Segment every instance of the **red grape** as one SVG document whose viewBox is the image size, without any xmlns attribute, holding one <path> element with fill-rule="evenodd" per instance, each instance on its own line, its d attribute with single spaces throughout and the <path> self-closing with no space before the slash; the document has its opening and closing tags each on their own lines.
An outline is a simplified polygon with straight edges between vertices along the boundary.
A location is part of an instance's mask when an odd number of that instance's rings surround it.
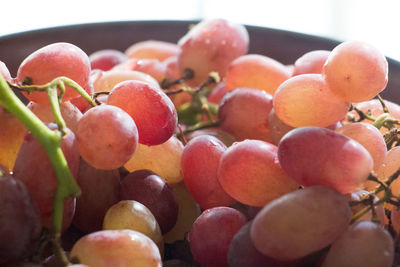
<svg viewBox="0 0 400 267">
<path fill-rule="evenodd" d="M 223 189 L 219 183 L 217 173 L 219 161 L 226 148 L 224 144 L 213 136 L 204 135 L 193 138 L 184 148 L 182 156 L 182 171 L 183 179 L 188 190 L 199 205 L 204 209 L 206 209 L 218 206 L 228 206 L 236 202 Z"/>
<path fill-rule="evenodd" d="M 332 187 L 342 193 L 350 193 L 358 191 L 362 189 L 373 167 L 373 161 L 371 156 L 367 150 L 359 143 L 345 136 L 325 128 L 313 127 L 303 127 L 294 129 L 288 133 L 282 138 L 278 147 L 278 153 L 279 161 L 282 167 L 288 175 L 299 183 L 305 186 L 318 185 L 323 185 Z"/>
<path fill-rule="evenodd" d="M 132 80 L 128 81 L 122 82 L 115 86 L 108 97 L 108 104 L 120 107 L 130 115 L 136 123 L 139 135 L 139 143 L 147 145 L 155 145 L 162 144 L 170 138 L 174 132 L 177 122 L 177 114 L 174 105 L 165 93 L 147 83 Z"/>
<path fill-rule="evenodd" d="M 1 238 L 0 245 L 0 265 L 6 264 L 17 260 L 21 260 L 33 253 L 37 247 L 42 228 L 39 211 L 35 203 L 25 185 L 19 180 L 14 178 L 0 170 L 0 234 Z"/>
<path fill-rule="evenodd" d="M 226 94 L 223 98 L 219 105 L 218 116 L 221 128 L 235 137 L 238 141 L 246 139 L 256 139 L 266 141 L 270 141 L 271 139 L 269 131 L 269 113 L 272 108 L 272 97 L 270 94 L 263 91 L 246 88 L 238 88 L 233 91 Z"/>
<path fill-rule="evenodd" d="M 119 201 L 119 196 L 120 176 L 118 170 L 102 170 L 92 167 L 83 160 L 81 160 L 77 177 L 77 182 L 82 192 L 79 198 L 77 199 L 75 215 L 73 219 L 73 224 L 82 231 L 87 232 L 92 232 L 101 230 L 104 217 L 108 209 Z"/>
<path fill-rule="evenodd" d="M 191 251 L 195 260 L 201 264 L 201 266 L 210 267 L 214 266 L 217 267 L 227 266 L 227 255 L 230 243 L 235 234 L 240 230 L 240 228 L 246 224 L 247 220 L 245 216 L 237 210 L 227 207 L 214 207 L 216 208 L 209 209 L 203 212 L 195 221 L 188 235 L 188 239 Z"/>
<path fill-rule="evenodd" d="M 319 250 L 329 245 L 341 235 L 347 228 L 351 218 L 351 210 L 345 197 L 335 190 L 324 186 L 313 186 L 292 192 L 267 204 L 255 217 L 251 227 L 251 238 L 256 249 L 264 254 L 277 260 L 286 261 L 299 259 L 311 253 Z"/>
<path fill-rule="evenodd" d="M 121 182 L 120 187 L 120 198 L 123 200 L 134 200 L 139 202 L 146 206 L 153 214 L 159 225 L 163 234 L 171 230 L 177 220 L 179 207 L 175 196 L 171 187 L 163 179 L 153 172 L 146 170 L 138 170 L 125 176 Z"/>
<path fill-rule="evenodd" d="M 89 55 L 89 59 L 91 64 L 91 69 L 99 69 L 105 71 L 107 71 L 111 69 L 115 66 L 127 60 L 127 56 L 122 52 L 118 50 L 112 49 L 106 49 L 102 50 L 99 50 Z"/>
</svg>

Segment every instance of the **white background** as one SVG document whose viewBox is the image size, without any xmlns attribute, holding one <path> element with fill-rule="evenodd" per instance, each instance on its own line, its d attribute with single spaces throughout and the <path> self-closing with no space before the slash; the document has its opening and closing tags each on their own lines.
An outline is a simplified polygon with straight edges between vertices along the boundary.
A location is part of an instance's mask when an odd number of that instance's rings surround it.
<svg viewBox="0 0 400 267">
<path fill-rule="evenodd" d="M 63 1 L 53 0 L 2 0 L 0 11 L 0 36 L 28 30 L 63 25 L 104 21 L 141 20 L 158 20 L 171 19 L 176 20 L 214 18 L 219 17 L 245 24 L 263 26 L 295 31 L 343 40 L 357 39 L 370 42 L 384 52 L 387 56 L 400 60 L 400 0 L 266 0 L 125 0 L 98 0 L 94 1 L 76 0 Z"/>
</svg>

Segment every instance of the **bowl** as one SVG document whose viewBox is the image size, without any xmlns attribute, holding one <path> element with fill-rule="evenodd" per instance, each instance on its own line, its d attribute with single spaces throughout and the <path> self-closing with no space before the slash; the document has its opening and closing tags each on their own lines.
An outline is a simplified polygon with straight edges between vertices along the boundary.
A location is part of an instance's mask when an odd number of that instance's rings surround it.
<svg viewBox="0 0 400 267">
<path fill-rule="evenodd" d="M 113 48 L 123 51 L 136 42 L 150 39 L 176 42 L 187 32 L 190 25 L 199 21 L 122 21 L 116 22 L 92 23 L 49 28 L 13 34 L 0 37 L 0 60 L 6 63 L 12 75 L 15 76 L 19 65 L 24 58 L 37 49 L 54 42 L 69 42 L 78 46 L 89 54 L 97 50 L 108 48 Z M 301 33 L 255 26 L 246 26 L 249 33 L 250 41 L 249 53 L 253 53 L 265 55 L 275 59 L 285 64 L 293 64 L 296 59 L 308 51 L 319 49 L 332 50 L 341 41 Z M 389 69 L 389 81 L 387 87 L 381 94 L 384 98 L 400 104 L 400 62 L 388 57 Z"/>
</svg>

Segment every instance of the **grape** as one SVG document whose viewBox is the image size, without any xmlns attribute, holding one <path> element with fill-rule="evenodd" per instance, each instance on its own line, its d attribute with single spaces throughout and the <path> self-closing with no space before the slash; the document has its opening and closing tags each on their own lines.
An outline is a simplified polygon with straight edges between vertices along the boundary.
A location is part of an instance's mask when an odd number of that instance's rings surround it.
<svg viewBox="0 0 400 267">
<path fill-rule="evenodd" d="M 118 168 L 122 166 L 128 161 L 135 151 L 138 143 L 138 131 L 135 123 L 129 115 L 121 109 L 117 107 L 109 105 L 100 105 L 89 110 L 84 114 L 79 123 L 77 133 L 77 137 L 80 153 L 83 159 L 93 167 L 104 170 L 110 170 Z"/>
<path fill-rule="evenodd" d="M 273 105 L 276 116 L 282 121 L 288 125 L 293 127 L 314 126 L 325 127 L 343 119 L 349 108 L 349 103 L 343 101 L 333 95 L 326 83 L 321 74 L 301 74 L 293 77 L 282 83 L 276 91 L 273 98 Z"/>
<path fill-rule="evenodd" d="M 79 167 L 79 171 L 77 177 L 77 182 L 82 192 L 79 198 L 77 199 L 75 215 L 73 219 L 73 224 L 82 231 L 87 232 L 92 232 L 101 230 L 104 217 L 108 209 L 119 201 L 119 196 L 120 176 L 118 170 L 102 170 L 94 168 L 81 159 Z"/>
<path fill-rule="evenodd" d="M 223 189 L 236 200 L 244 204 L 254 206 L 262 206 L 274 199 L 279 197 L 298 188 L 298 184 L 286 174 L 280 166 L 277 155 L 277 147 L 269 143 L 258 140 L 245 140 L 234 144 L 224 152 L 219 162 L 218 177 L 220 183 Z"/>
<path fill-rule="evenodd" d="M 396 147 L 391 148 L 386 155 L 386 157 L 384 160 L 382 165 L 378 168 L 377 173 L 376 173 L 380 181 L 385 181 L 399 169 L 400 169 L 400 147 L 396 145 Z M 400 194 L 400 179 L 396 179 L 391 183 L 390 187 L 393 194 L 397 196 Z M 368 182 L 366 188 L 370 191 L 374 190 L 376 186 L 378 186 L 379 185 L 375 182 Z"/>
<path fill-rule="evenodd" d="M 360 191 L 346 195 L 349 201 L 354 201 L 358 202 L 365 198 L 369 196 L 369 192 L 365 190 L 360 190 Z M 382 226 L 385 224 L 386 219 L 385 212 L 384 208 L 382 204 L 373 205 L 377 218 Z M 352 204 L 351 209 L 354 215 L 356 214 L 366 207 L 366 205 L 365 204 L 359 203 L 360 204 L 353 205 Z M 371 221 L 372 217 L 372 211 L 370 210 L 360 218 L 359 217 L 358 221 Z M 374 201 L 372 201 L 376 204 L 379 200 L 378 196 L 374 196 Z"/>
<path fill-rule="evenodd" d="M 8 174 L 0 170 L 0 234 L 1 238 L 0 243 L 0 265 L 4 266 L 5 262 L 20 260 L 28 256 L 35 251 L 38 245 L 42 227 L 40 219 L 39 211 L 35 203 L 31 197 L 25 185 L 19 180 L 15 179 Z"/>
<path fill-rule="evenodd" d="M 245 225 L 236 233 L 231 242 L 229 248 L 227 256 L 228 266 L 231 267 L 241 267 L 245 266 L 260 267 L 266 266 L 271 267 L 295 267 L 296 265 L 291 262 L 283 262 L 277 261 L 272 258 L 265 255 L 258 251 L 254 246 L 251 239 L 250 234 L 251 221 Z"/>
<path fill-rule="evenodd" d="M 194 79 L 187 81 L 192 85 L 196 86 L 206 81 L 210 72 L 217 72 L 221 78 L 224 77 L 229 64 L 236 58 L 245 54 L 248 49 L 249 37 L 247 31 L 243 25 L 236 25 L 222 19 L 212 19 L 203 21 L 196 25 L 185 35 L 178 41 L 181 51 L 178 57 L 181 74 L 185 68 L 189 68 L 193 70 L 195 75 Z"/>
<path fill-rule="evenodd" d="M 196 130 L 186 134 L 185 137 L 188 141 L 198 136 L 207 135 L 213 136 L 215 137 L 224 143 L 227 147 L 232 145 L 236 140 L 232 135 L 221 129 L 217 127 L 211 127 L 213 128 L 208 128 Z"/>
<path fill-rule="evenodd" d="M 264 254 L 277 260 L 286 261 L 298 259 L 328 246 L 346 230 L 351 218 L 351 210 L 345 197 L 335 190 L 324 186 L 313 186 L 289 193 L 267 204 L 256 216 L 253 221 L 251 228 L 251 238 L 256 249 Z"/>
<path fill-rule="evenodd" d="M 229 66 L 226 75 L 225 81 L 227 90 L 230 91 L 235 89 L 244 87 L 257 89 L 265 91 L 270 94 L 274 94 L 279 85 L 290 77 L 290 73 L 286 67 L 278 61 L 266 56 L 254 54 L 248 54 L 235 59 Z"/>
<path fill-rule="evenodd" d="M 46 228 L 50 228 L 53 205 L 53 198 L 58 182 L 52 165 L 47 155 L 36 139 L 30 133 L 25 136 L 25 139 L 18 154 L 13 171 L 14 171 L 14 177 L 24 182 L 29 192 L 39 208 L 42 223 Z M 61 148 L 64 154 L 73 177 L 77 177 L 79 165 L 79 153 L 77 141 L 73 132 L 66 128 L 66 135 L 62 138 Z M 67 198 L 64 202 L 63 231 L 71 224 L 75 208 L 75 198 Z M 56 125 L 49 125 L 50 129 L 54 129 Z"/>
<path fill-rule="evenodd" d="M 378 99 L 374 99 L 370 100 L 358 103 L 356 103 L 353 105 L 362 111 L 362 112 L 366 113 L 370 113 L 371 116 L 377 118 L 382 114 L 383 114 L 383 109 L 382 105 Z M 384 102 L 389 111 L 390 115 L 394 118 L 398 120 L 400 119 L 400 106 L 397 104 L 387 100 L 384 100 Z M 360 118 L 356 111 L 352 111 L 348 114 L 356 120 L 359 120 Z M 379 129 L 382 134 L 387 133 L 388 129 L 384 127 L 383 127 Z M 373 121 L 366 119 L 365 119 L 361 122 L 372 124 L 374 123 Z M 347 120 L 349 119 L 348 117 Z"/>
<path fill-rule="evenodd" d="M 143 41 L 132 44 L 124 53 L 130 58 L 141 59 L 157 59 L 162 61 L 172 56 L 177 56 L 180 52 L 179 46 L 173 43 L 163 41 L 153 40 L 146 40 L 148 41 Z"/>
<path fill-rule="evenodd" d="M 295 128 L 286 124 L 277 117 L 274 110 L 275 109 L 271 109 L 268 119 L 270 138 L 271 136 L 271 143 L 277 145 L 278 145 L 282 137 L 288 132 Z"/>
<path fill-rule="evenodd" d="M 159 84 L 154 78 L 149 75 L 142 72 L 137 71 L 133 70 L 121 70 L 115 69 L 117 70 L 113 70 L 107 71 L 102 73 L 99 78 L 95 80 L 93 84 L 94 88 L 94 92 L 108 92 L 112 90 L 117 84 L 123 81 L 132 80 L 136 80 L 144 82 L 151 84 L 154 88 L 159 88 Z"/>
<path fill-rule="evenodd" d="M 248 88 L 238 88 L 233 91 L 226 94 L 220 103 L 219 106 L 218 116 L 221 128 L 235 137 L 238 141 L 246 139 L 256 139 L 266 141 L 270 141 L 271 139 L 269 131 L 268 115 L 272 108 L 272 96 L 264 91 L 256 90 Z"/>
<path fill-rule="evenodd" d="M 139 135 L 139 143 L 147 145 L 158 145 L 163 143 L 171 137 L 177 124 L 177 115 L 176 110 L 173 104 L 166 94 L 149 84 L 137 81 L 126 81 L 120 83 L 113 88 L 108 98 L 108 104 L 120 107 L 130 115 L 136 123 Z"/>
<path fill-rule="evenodd" d="M 279 161 L 284 171 L 292 178 L 299 183 L 305 186 L 318 185 L 323 185 L 332 187 L 342 193 L 350 193 L 358 191 L 363 187 L 369 174 L 372 170 L 373 164 L 372 158 L 367 150 L 359 143 L 345 136 L 325 128 L 313 127 L 304 127 L 294 129 L 288 133 L 282 138 L 278 147 L 278 155 Z"/>
<path fill-rule="evenodd" d="M 27 131 L 23 124 L 12 114 L 6 110 L 0 105 L 0 164 L 8 168 L 9 171 L 13 169 L 18 152 L 23 142 L 25 135 Z"/>
<path fill-rule="evenodd" d="M 334 267 L 338 266 L 345 267 L 361 266 L 366 267 L 391 267 L 394 259 L 394 243 L 390 234 L 382 227 L 370 221 L 363 221 L 351 225 L 348 230 L 339 237 L 332 245 L 322 264 L 322 267 Z"/>
<path fill-rule="evenodd" d="M 132 200 L 122 200 L 109 208 L 104 218 L 103 225 L 103 230 L 131 229 L 142 233 L 152 239 L 155 243 L 159 247 L 161 252 L 163 252 L 163 245 L 164 247 L 163 239 L 160 228 L 154 216 L 148 208 L 139 202 Z"/>
<path fill-rule="evenodd" d="M 378 99 L 374 99 L 354 104 L 355 106 L 364 112 L 366 112 L 370 111 L 370 112 L 373 117 L 377 117 L 383 113 L 383 110 L 382 105 Z M 388 100 L 384 100 L 384 102 L 392 116 L 397 119 L 400 119 L 400 106 L 396 103 L 392 102 Z M 371 121 L 366 120 L 362 122 L 369 122 Z M 354 110 L 353 113 L 355 113 Z"/>
<path fill-rule="evenodd" d="M 377 128 L 370 124 L 360 122 L 358 123 L 352 123 L 344 125 L 335 131 L 353 139 L 358 142 L 365 147 L 370 154 L 373 160 L 374 164 L 373 170 L 377 171 L 382 164 L 386 156 L 387 151 L 386 146 L 385 140 L 380 132 Z"/>
<path fill-rule="evenodd" d="M 199 205 L 204 209 L 220 206 L 228 206 L 236 202 L 222 188 L 218 181 L 217 172 L 220 159 L 226 147 L 223 143 L 213 136 L 203 135 L 192 139 L 184 148 L 182 156 L 182 173 L 184 182 L 188 190 Z"/>
<path fill-rule="evenodd" d="M 105 230 L 92 233 L 81 238 L 74 246 L 71 251 L 70 255 L 72 259 L 76 259 L 81 263 L 90 266 L 102 267 L 119 266 L 142 267 L 146 266 L 157 267 L 161 267 L 162 263 L 161 256 L 157 247 L 153 241 L 143 234 L 136 231 L 124 229 L 125 230 Z"/>
<path fill-rule="evenodd" d="M 7 81 L 11 82 L 12 80 L 11 74 L 10 73 L 7 67 L 4 62 L 0 61 L 0 75 L 2 75 L 6 81 Z"/>
<path fill-rule="evenodd" d="M 230 243 L 235 234 L 240 230 L 240 228 L 246 224 L 247 220 L 245 216 L 237 210 L 227 207 L 216 207 L 204 211 L 195 221 L 188 235 L 188 240 L 190 245 L 190 249 L 195 260 L 201 264 L 201 266 L 209 267 L 216 266 L 227 266 L 227 255 Z"/>
<path fill-rule="evenodd" d="M 134 200 L 139 202 L 146 206 L 152 213 L 156 219 L 160 227 L 162 233 L 164 234 L 172 229 L 177 220 L 179 207 L 172 188 L 160 177 L 156 174 L 147 170 L 138 170 L 125 176 L 121 182 L 120 189 L 120 195 L 122 200 Z"/>
<path fill-rule="evenodd" d="M 132 172 L 137 170 L 146 169 L 151 170 L 165 180 L 168 184 L 177 183 L 182 180 L 181 169 L 181 158 L 184 146 L 174 135 L 171 138 L 162 144 L 153 146 L 150 146 L 139 144 L 137 149 L 133 156 L 124 166 L 128 171 Z"/>
<path fill-rule="evenodd" d="M 384 55 L 377 49 L 371 45 L 360 41 L 347 41 L 340 44 L 333 49 L 328 58 L 323 68 L 323 74 L 331 91 L 337 96 L 345 101 L 352 102 L 359 102 L 369 100 L 374 97 L 385 88 L 388 80 L 388 63 Z"/>
<path fill-rule="evenodd" d="M 145 73 L 149 75 L 155 79 L 159 83 L 160 83 L 166 78 L 167 72 L 167 66 L 162 62 L 156 59 L 143 59 L 139 60 L 135 59 L 129 59 L 129 60 L 115 67 L 114 70 L 133 70 Z"/>
<path fill-rule="evenodd" d="M 78 126 L 79 120 L 81 119 L 82 115 L 81 111 L 74 105 L 68 101 L 60 104 L 60 108 L 61 114 L 67 126 L 70 130 L 76 134 Z M 27 106 L 40 120 L 46 123 L 55 122 L 54 115 L 53 111 L 50 105 L 40 104 L 33 102 L 29 102 Z"/>
<path fill-rule="evenodd" d="M 115 66 L 127 60 L 127 58 L 125 54 L 118 50 L 112 49 L 106 49 L 102 50 L 99 50 L 89 55 L 89 58 L 92 70 L 97 69 L 104 70 L 102 71 L 107 71 L 111 69 Z"/>
<path fill-rule="evenodd" d="M 70 100 L 70 102 L 74 105 L 83 113 L 92 107 L 92 106 L 83 96 L 79 96 L 75 98 Z M 93 95 L 94 91 L 93 82 L 97 79 L 102 75 L 102 71 L 98 70 L 92 70 L 89 78 L 89 82 L 86 92 L 91 96 Z"/>
<path fill-rule="evenodd" d="M 315 50 L 308 52 L 303 55 L 295 61 L 292 76 L 295 76 L 300 74 L 313 73 L 321 74 L 323 69 L 323 67 L 330 53 L 330 51 L 326 50 Z"/>
<path fill-rule="evenodd" d="M 177 221 L 175 225 L 169 232 L 164 235 L 165 242 L 171 243 L 180 240 L 184 240 L 187 233 L 191 229 L 192 225 L 199 215 L 200 215 L 201 211 L 198 205 L 190 194 L 187 190 L 183 182 L 179 182 L 181 183 L 174 184 L 172 188 L 174 192 L 176 198 L 178 202 L 179 208 Z"/>
<path fill-rule="evenodd" d="M 64 76 L 73 80 L 86 90 L 89 81 L 90 67 L 90 62 L 88 56 L 78 47 L 69 43 L 53 43 L 37 50 L 24 59 L 18 70 L 16 80 L 17 83 L 23 83 L 25 79 L 30 78 L 33 85 L 40 85 L 45 84 L 60 76 Z M 47 104 L 49 103 L 47 94 L 40 92 L 35 92 L 28 94 L 24 92 L 24 95 L 30 100 L 42 104 Z M 67 86 L 66 91 L 63 97 L 63 102 L 79 96 L 78 92 Z"/>
<path fill-rule="evenodd" d="M 219 104 L 221 101 L 223 97 L 227 92 L 226 88 L 225 83 L 223 80 L 222 82 L 220 82 L 216 85 L 215 86 L 209 95 L 208 94 L 207 100 L 212 103 Z"/>
</svg>

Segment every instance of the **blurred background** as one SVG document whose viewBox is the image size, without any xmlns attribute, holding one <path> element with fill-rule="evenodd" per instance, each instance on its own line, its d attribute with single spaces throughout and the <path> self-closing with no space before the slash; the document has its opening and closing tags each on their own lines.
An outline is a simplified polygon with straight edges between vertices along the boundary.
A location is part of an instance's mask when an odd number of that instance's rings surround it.
<svg viewBox="0 0 400 267">
<path fill-rule="evenodd" d="M 301 1 L 291 0 L 248 0 L 244 1 L 228 0 L 167 0 L 129 0 L 95 1 L 73 0 L 66 1 L 52 0 L 15 0 L 2 2 L 2 11 L 0 17 L 0 36 L 24 31 L 55 26 L 106 21 L 143 20 L 197 20 L 221 17 L 239 23 L 287 30 L 327 37 L 339 40 L 347 40 L 356 39 L 369 42 L 377 47 L 388 56 L 400 61 L 400 35 L 397 27 L 400 23 L 398 18 L 400 9 L 400 0 L 305 0 Z"/>
</svg>

